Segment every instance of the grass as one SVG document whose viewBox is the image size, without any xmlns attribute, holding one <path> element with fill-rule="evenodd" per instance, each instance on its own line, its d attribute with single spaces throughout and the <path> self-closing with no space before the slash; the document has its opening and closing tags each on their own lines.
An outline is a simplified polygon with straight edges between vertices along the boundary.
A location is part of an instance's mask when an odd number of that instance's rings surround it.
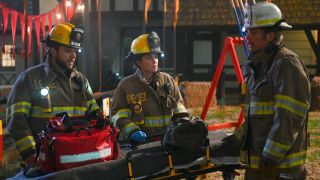
<svg viewBox="0 0 320 180">
<path fill-rule="evenodd" d="M 308 152 L 306 164 L 307 169 L 309 173 L 308 174 L 307 179 L 313 180 L 314 179 L 319 179 L 320 175 L 320 166 L 319 168 L 320 160 L 320 112 L 311 112 L 309 113 L 308 124 L 308 131 L 310 134 L 310 145 L 308 148 Z M 216 107 L 209 110 L 206 120 L 209 123 L 221 123 L 227 121 L 236 121 L 238 117 L 240 111 L 240 107 L 228 107 L 220 108 Z M 202 109 L 200 108 L 196 108 L 191 110 L 194 116 L 199 117 L 200 117 Z M 220 177 L 217 179 L 222 179 L 222 177 L 218 175 L 214 176 L 216 177 Z M 240 175 L 239 179 L 243 179 L 242 175 L 241 177 Z"/>
<path fill-rule="evenodd" d="M 307 179 L 311 180 L 316 179 L 320 176 L 320 166 L 319 168 L 320 160 L 320 112 L 310 112 L 309 115 L 308 125 L 308 129 L 310 133 L 310 147 L 308 147 L 308 153 L 306 165 L 309 173 Z M 236 121 L 238 118 L 241 109 L 238 107 L 226 107 L 222 108 L 216 107 L 217 108 L 210 109 L 208 113 L 206 118 L 208 123 L 219 123 L 229 121 Z M 15 174 L 18 169 L 17 161 L 15 162 L 3 162 L 3 166 L 0 169 L 0 180 L 11 176 Z M 200 117 L 203 108 L 194 108 L 188 110 L 196 117 Z M 221 173 L 213 173 L 214 179 L 222 179 Z M 240 176 L 235 179 L 243 179 L 243 175 Z M 243 174 L 243 171 L 240 172 Z M 213 176 L 208 176 L 211 177 Z"/>
<path fill-rule="evenodd" d="M 312 170 L 319 168 L 318 165 L 320 162 L 320 113 L 318 112 L 311 112 L 309 113 L 308 126 L 308 130 L 310 134 L 310 147 L 308 148 L 307 165 L 307 166 L 310 170 L 310 171 L 314 172 L 313 174 L 309 174 L 313 177 L 319 177 L 320 173 L 319 170 Z M 317 176 L 315 173 L 318 172 Z"/>
</svg>

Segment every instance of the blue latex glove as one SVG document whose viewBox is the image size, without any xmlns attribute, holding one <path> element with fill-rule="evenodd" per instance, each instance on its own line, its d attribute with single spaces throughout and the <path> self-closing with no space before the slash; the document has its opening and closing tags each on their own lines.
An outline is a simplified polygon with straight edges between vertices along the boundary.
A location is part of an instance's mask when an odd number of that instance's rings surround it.
<svg viewBox="0 0 320 180">
<path fill-rule="evenodd" d="M 134 141 L 140 143 L 142 143 L 146 141 L 146 133 L 142 131 L 138 130 L 140 131 L 137 131 L 131 134 L 130 138 Z"/>
</svg>

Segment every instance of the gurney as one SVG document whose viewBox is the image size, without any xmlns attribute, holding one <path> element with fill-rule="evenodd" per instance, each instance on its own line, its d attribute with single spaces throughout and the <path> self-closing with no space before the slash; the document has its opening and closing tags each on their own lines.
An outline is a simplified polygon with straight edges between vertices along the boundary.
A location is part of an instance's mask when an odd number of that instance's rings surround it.
<svg viewBox="0 0 320 180">
<path fill-rule="evenodd" d="M 226 179 L 232 179 L 234 171 L 234 169 L 244 169 L 243 165 L 239 163 L 239 158 L 238 154 L 233 152 L 228 154 L 228 152 L 219 153 L 216 156 L 213 151 L 209 152 L 209 163 L 207 157 L 206 147 L 201 148 L 197 151 L 192 153 L 181 150 L 175 150 L 171 152 L 164 151 L 161 147 L 159 142 L 153 142 L 138 146 L 136 150 L 126 152 L 126 156 L 116 160 L 94 164 L 87 165 L 79 167 L 56 172 L 42 177 L 38 177 L 35 179 L 96 179 L 94 180 L 103 179 L 117 180 L 132 179 L 171 179 L 192 178 L 198 175 L 213 172 L 220 171 L 224 173 Z M 211 149 L 223 138 L 227 136 L 227 134 L 221 131 L 213 131 L 208 134 Z M 171 166 L 170 163 L 168 153 L 171 153 Z M 129 162 L 131 165 L 131 172 L 129 169 Z"/>
<path fill-rule="evenodd" d="M 232 153 L 229 157 L 228 153 L 220 154 L 217 156 L 213 154 L 215 152 L 210 152 L 210 161 L 215 165 L 208 167 L 205 157 L 205 149 L 199 149 L 199 151 L 191 153 L 179 150 L 171 152 L 172 160 L 172 170 L 168 162 L 168 152 L 162 150 L 159 142 L 154 142 L 139 146 L 138 148 L 133 151 L 126 151 L 131 153 L 131 158 L 132 178 L 137 179 L 171 179 L 190 178 L 199 175 L 217 171 L 221 171 L 226 175 L 226 179 L 230 179 L 232 177 L 234 169 L 241 169 L 245 167 L 239 163 L 239 156 Z M 99 179 L 116 179 L 114 180 L 130 179 L 128 168 L 128 160 L 124 157 L 117 160 L 83 166 L 53 173 L 40 177 L 34 179 L 92 179 L 90 178 Z M 208 137 L 211 143 L 210 144 L 211 147 L 218 143 L 224 137 L 228 135 L 223 132 L 219 131 L 209 132 Z M 25 177 L 21 176 L 16 179 L 30 179 Z M 175 174 L 171 173 L 174 168 Z"/>
</svg>

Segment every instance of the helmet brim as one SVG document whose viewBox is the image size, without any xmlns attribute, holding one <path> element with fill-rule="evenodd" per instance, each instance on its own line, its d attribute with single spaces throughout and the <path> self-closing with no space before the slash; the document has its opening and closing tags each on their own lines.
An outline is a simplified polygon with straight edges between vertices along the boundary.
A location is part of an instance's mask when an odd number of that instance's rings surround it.
<svg viewBox="0 0 320 180">
<path fill-rule="evenodd" d="M 279 26 L 280 27 L 283 29 L 291 29 L 292 27 L 292 26 L 285 22 L 281 22 Z"/>
<path fill-rule="evenodd" d="M 245 29 L 261 28 L 277 27 L 281 29 L 291 29 L 292 27 L 292 26 L 285 22 L 281 22 L 278 26 L 270 25 L 255 25 L 249 26 L 251 25 L 247 25 L 243 26 L 245 27 Z"/>
<path fill-rule="evenodd" d="M 127 53 L 129 54 L 123 59 L 128 62 L 134 61 L 137 57 L 135 56 L 137 55 L 135 55 L 131 52 Z"/>
<path fill-rule="evenodd" d="M 83 49 L 82 47 L 74 46 L 68 46 L 64 44 L 53 41 L 51 41 L 47 39 L 44 39 L 40 40 L 40 42 L 46 44 L 47 47 L 53 47 L 64 46 L 70 48 L 77 49 L 75 50 Z"/>
<path fill-rule="evenodd" d="M 148 53 L 134 54 L 131 52 L 127 53 L 129 54 L 123 59 L 128 62 L 130 61 L 134 61 L 137 60 L 142 56 L 145 54 L 149 54 Z M 158 54 L 159 56 L 159 58 L 157 59 L 162 60 L 161 55 L 162 54 L 164 54 L 163 51 L 150 51 L 152 52 L 148 52 L 151 53 Z"/>
</svg>

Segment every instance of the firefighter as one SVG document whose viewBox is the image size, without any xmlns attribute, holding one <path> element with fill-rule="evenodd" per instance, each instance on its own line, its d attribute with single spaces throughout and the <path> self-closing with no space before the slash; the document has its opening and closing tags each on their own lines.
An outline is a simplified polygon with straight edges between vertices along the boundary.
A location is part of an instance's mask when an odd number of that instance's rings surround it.
<svg viewBox="0 0 320 180">
<path fill-rule="evenodd" d="M 235 134 L 233 138 L 229 137 L 224 140 L 223 144 L 224 148 L 220 147 L 220 152 L 225 149 L 226 152 L 228 147 L 234 146 L 236 142 L 240 142 L 240 158 L 243 163 L 247 164 L 245 179 L 251 180 L 293 179 L 305 179 L 306 175 L 305 162 L 307 155 L 307 116 L 310 105 L 311 96 L 309 79 L 307 71 L 303 61 L 293 52 L 286 48 L 282 42 L 283 36 L 280 30 L 292 28 L 285 22 L 280 10 L 275 4 L 267 2 L 261 2 L 252 6 L 250 11 L 246 12 L 248 16 L 245 26 L 248 31 L 246 38 L 249 45 L 250 53 L 248 60 L 243 67 L 243 72 L 246 83 L 245 116 L 245 121 L 243 125 Z"/>
<path fill-rule="evenodd" d="M 131 45 L 131 50 L 125 60 L 128 62 L 133 60 L 137 68 L 136 72 L 122 80 L 120 82 L 114 93 L 111 108 L 112 123 L 120 130 L 119 141 L 133 141 L 141 143 L 145 141 L 147 136 L 154 136 L 163 135 L 166 129 L 166 126 L 172 122 L 174 118 L 189 116 L 183 102 L 183 100 L 173 78 L 165 72 L 159 72 L 158 67 L 158 60 L 163 53 L 160 48 L 160 40 L 158 36 L 155 32 L 148 34 L 144 34 L 136 38 Z"/>
<path fill-rule="evenodd" d="M 91 88 L 87 79 L 80 72 L 76 70 L 75 65 L 78 50 L 82 49 L 82 42 L 84 30 L 69 23 L 63 23 L 55 26 L 42 42 L 46 44 L 47 48 L 47 52 L 46 61 L 39 65 L 30 68 L 21 73 L 17 79 L 9 96 L 7 112 L 7 122 L 10 133 L 14 140 L 16 149 L 19 153 L 25 162 L 25 168 L 31 168 L 37 166 L 37 147 L 37 135 L 45 126 L 49 118 L 55 117 L 56 113 L 67 112 L 71 117 L 84 115 L 91 112 L 98 111 L 99 108 L 93 96 Z"/>
</svg>

